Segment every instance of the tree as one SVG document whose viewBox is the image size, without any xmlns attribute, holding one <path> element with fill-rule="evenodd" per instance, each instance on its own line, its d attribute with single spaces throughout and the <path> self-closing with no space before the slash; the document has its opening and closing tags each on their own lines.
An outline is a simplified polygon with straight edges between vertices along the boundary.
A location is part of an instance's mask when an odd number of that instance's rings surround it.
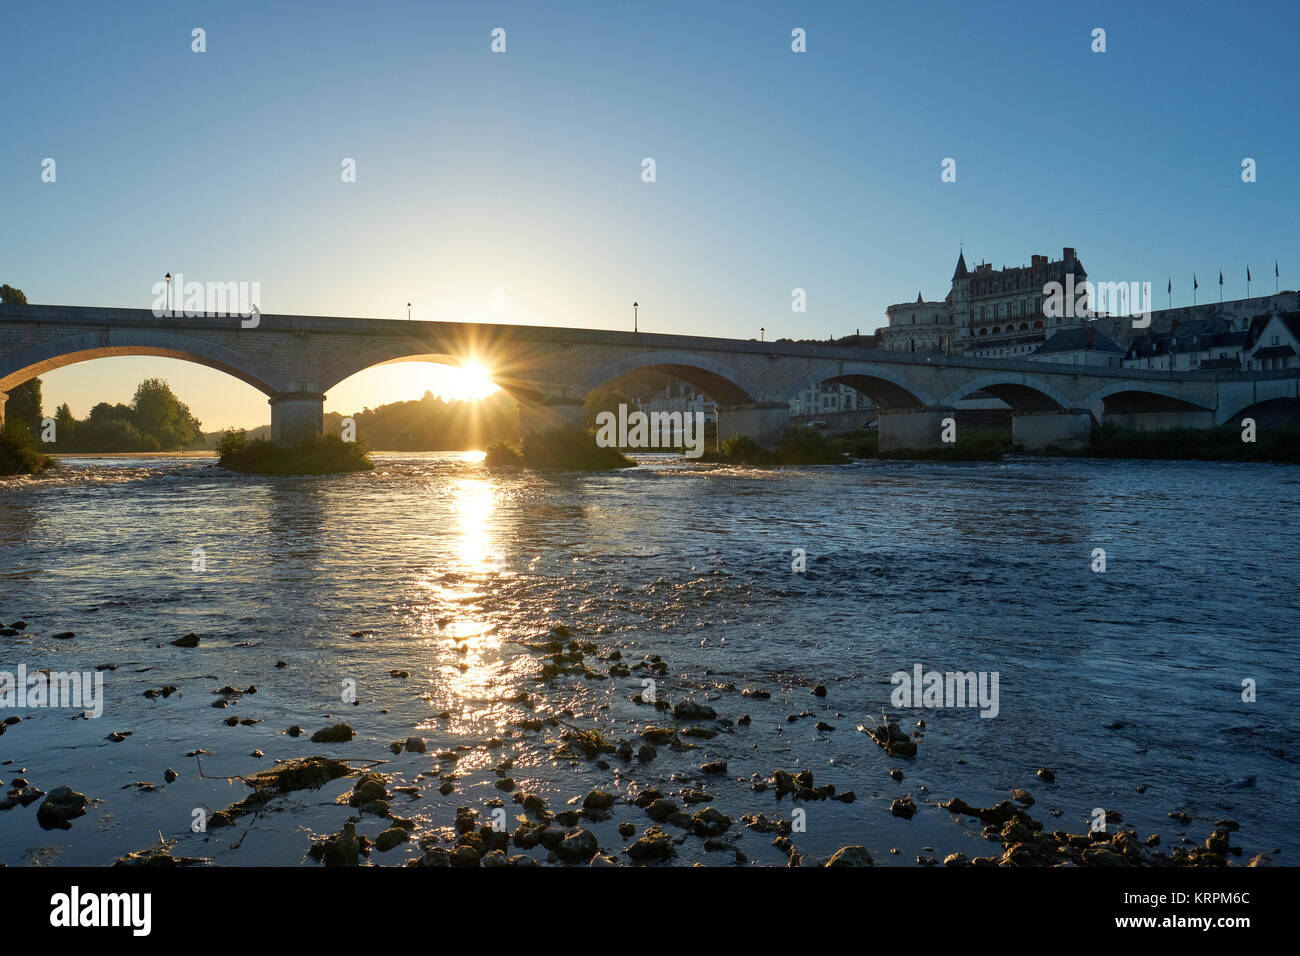
<svg viewBox="0 0 1300 956">
<path fill-rule="evenodd" d="M 41 379 L 34 378 L 15 387 L 9 392 L 5 410 L 6 422 L 22 422 L 32 434 L 38 434 L 43 420 Z"/>
<path fill-rule="evenodd" d="M 140 433 L 155 437 L 163 451 L 189 447 L 201 438 L 200 422 L 191 415 L 188 406 L 178 400 L 165 381 L 160 379 L 147 379 L 139 385 L 132 402 L 130 421 Z"/>
<path fill-rule="evenodd" d="M 78 424 L 67 403 L 63 403 L 58 408 L 54 417 L 55 425 L 55 434 L 56 444 L 61 444 L 69 446 L 75 443 Z"/>
<path fill-rule="evenodd" d="M 627 406 L 629 412 L 636 409 L 635 403 L 623 392 L 616 388 L 604 387 L 594 391 L 586 397 L 583 408 L 584 418 L 588 428 L 595 427 L 598 415 L 602 412 L 609 411 L 617 417 L 619 406 L 623 405 Z"/>
<path fill-rule="evenodd" d="M 28 302 L 25 295 L 22 291 L 7 284 L 0 285 L 0 305 L 27 305 Z"/>
</svg>

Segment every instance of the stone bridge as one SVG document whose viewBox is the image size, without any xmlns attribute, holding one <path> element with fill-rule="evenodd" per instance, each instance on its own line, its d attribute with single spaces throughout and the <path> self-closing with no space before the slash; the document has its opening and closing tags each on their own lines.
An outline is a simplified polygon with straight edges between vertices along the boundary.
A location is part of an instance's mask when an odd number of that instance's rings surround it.
<svg viewBox="0 0 1300 956">
<path fill-rule="evenodd" d="M 325 393 L 352 375 L 382 363 L 419 360 L 455 365 L 477 362 L 519 403 L 521 433 L 556 424 L 581 424 L 584 396 L 624 373 L 650 368 L 681 378 L 719 403 L 719 438 L 745 434 L 767 443 L 785 427 L 791 401 L 803 390 L 822 383 L 844 383 L 869 397 L 879 407 L 881 449 L 932 447 L 939 444 L 943 420 L 965 396 L 982 389 L 1014 408 L 1013 438 L 1026 448 L 1086 444 L 1092 419 L 1142 427 L 1210 427 L 1232 421 L 1263 402 L 1299 398 L 1300 372 L 1171 372 L 921 354 L 820 345 L 552 327 L 268 315 L 246 320 L 239 316 L 156 316 L 149 310 L 33 305 L 0 307 L 0 422 L 6 392 L 23 381 L 61 367 L 101 357 L 154 355 L 187 360 L 227 372 L 269 396 L 273 441 L 289 444 L 321 431 Z"/>
</svg>

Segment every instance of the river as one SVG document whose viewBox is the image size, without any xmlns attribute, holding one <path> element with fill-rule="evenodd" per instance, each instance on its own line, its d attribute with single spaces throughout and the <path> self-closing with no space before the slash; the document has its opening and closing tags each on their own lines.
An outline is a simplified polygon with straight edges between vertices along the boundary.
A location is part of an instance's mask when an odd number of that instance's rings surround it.
<svg viewBox="0 0 1300 956">
<path fill-rule="evenodd" d="M 0 669 L 104 671 L 104 715 L 28 706 L 0 739 L 4 784 L 19 776 L 46 792 L 65 783 L 92 799 L 70 830 L 42 830 L 33 805 L 0 811 L 0 859 L 10 864 L 105 864 L 165 837 L 177 853 L 230 865 L 313 864 L 306 850 L 356 812 L 334 801 L 354 780 L 292 793 L 233 828 L 191 833 L 195 809 L 218 810 L 249 793 L 237 779 L 285 758 L 327 754 L 379 764 L 393 786 L 411 786 L 392 805 L 425 839 L 452 825 L 457 806 L 474 807 L 486 821 L 500 799 L 514 827 L 513 791 L 541 794 L 556 813 L 595 787 L 628 798 L 640 788 L 703 789 L 735 823 L 717 846 L 689 836 L 677 848 L 677 862 L 786 864 L 772 837 L 739 823 L 745 813 L 790 821 L 792 804 L 752 780 L 805 769 L 857 799 L 808 801 L 792 843 L 815 859 L 849 843 L 866 846 L 878 865 L 915 865 L 918 857 L 999 854 L 978 823 L 935 806 L 953 796 L 986 807 L 1025 787 L 1046 827 L 1086 833 L 1095 808 L 1115 810 L 1143 836 L 1200 844 L 1218 819 L 1236 820 L 1243 856 L 1282 850 L 1279 862 L 1300 862 L 1300 828 L 1289 810 L 1300 785 L 1300 696 L 1297 692 L 1300 548 L 1290 521 L 1300 508 L 1300 467 L 1274 465 L 1045 459 L 963 464 L 882 462 L 762 471 L 644 457 L 636 469 L 591 475 L 492 471 L 470 454 L 378 454 L 374 473 L 324 478 L 257 478 L 222 472 L 208 459 L 70 459 L 50 477 L 0 480 L 0 622 L 27 627 L 0 641 Z M 724 720 L 690 749 L 662 747 L 650 762 L 557 758 L 555 742 L 566 724 L 641 744 L 640 728 L 673 719 L 633 700 L 648 675 L 661 699 L 707 702 Z M 997 716 L 970 707 L 898 708 L 890 702 L 891 674 L 922 669 L 998 674 Z M 586 662 L 606 672 L 614 650 L 626 665 L 660 654 L 666 673 L 538 682 L 540 653 L 524 645 L 561 625 L 599 649 Z M 891 758 L 864 733 L 886 711 L 922 734 L 913 759 Z M 617 824 L 648 825 L 643 811 L 619 802 L 610 820 L 585 824 L 614 855 L 626 844 Z M 344 720 L 358 733 L 352 743 L 311 744 L 309 733 Z M 397 865 L 419 854 L 418 838 L 369 859 Z M 908 820 L 890 813 L 891 801 L 911 793 L 920 812 Z M 392 754 L 390 741 L 426 737 L 429 752 Z M 511 723 L 549 714 L 565 723 L 532 733 Z M 257 687 L 214 709 L 221 686 Z M 436 788 L 452 771 L 446 752 L 459 748 L 451 794 Z M 376 835 L 388 823 L 363 815 L 357 831 Z M 191 632 L 202 636 L 192 650 L 169 643 Z M 725 773 L 702 773 L 708 761 L 726 761 Z M 181 694 L 144 696 L 170 684 Z"/>
</svg>

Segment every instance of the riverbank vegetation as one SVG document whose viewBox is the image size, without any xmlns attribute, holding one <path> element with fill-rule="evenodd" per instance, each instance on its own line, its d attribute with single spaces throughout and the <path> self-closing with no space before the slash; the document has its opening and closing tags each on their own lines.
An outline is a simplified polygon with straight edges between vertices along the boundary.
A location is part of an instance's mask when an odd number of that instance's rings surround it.
<svg viewBox="0 0 1300 956">
<path fill-rule="evenodd" d="M 338 435 L 327 435 L 293 446 L 281 446 L 264 439 L 250 439 L 243 430 L 230 429 L 225 432 L 218 447 L 220 467 L 244 473 L 266 475 L 320 475 L 372 470 L 374 466 L 367 454 L 366 446 L 359 442 L 344 442 Z"/>
<path fill-rule="evenodd" d="M 637 463 L 628 458 L 617 449 L 598 446 L 591 431 L 575 428 L 555 428 L 526 436 L 519 445 L 504 441 L 492 442 L 486 450 L 485 463 L 490 466 L 508 466 L 544 469 L 595 471 L 632 467 Z"/>
<path fill-rule="evenodd" d="M 25 475 L 38 474 L 53 466 L 57 463 L 42 451 L 39 445 L 26 426 L 19 422 L 12 422 L 0 431 L 0 476 Z"/>
<path fill-rule="evenodd" d="M 1009 429 L 958 427 L 957 442 L 937 448 L 879 451 L 879 434 L 875 429 L 830 436 L 809 428 L 788 430 L 777 449 L 763 448 L 748 436 L 736 436 L 724 442 L 721 451 L 706 452 L 703 462 L 765 466 L 831 464 L 866 459 L 931 461 L 997 461 L 1009 454 L 1037 457 L 1058 457 L 1163 460 L 1185 460 L 1300 463 L 1300 427 L 1291 426 L 1258 431 L 1255 442 L 1242 442 L 1242 431 L 1238 424 L 1216 429 L 1180 429 L 1141 431 L 1106 425 L 1093 427 L 1091 445 L 1081 449 L 1049 448 L 1031 452 L 1013 445 Z"/>
<path fill-rule="evenodd" d="M 130 404 L 100 402 L 92 408 L 85 419 L 77 419 L 66 403 L 62 404 L 47 423 L 43 409 L 42 384 L 39 377 L 20 384 L 11 391 L 6 407 L 7 422 L 21 425 L 48 450 L 64 453 L 115 453 L 180 451 L 201 445 L 200 425 L 186 404 L 180 401 L 163 379 L 147 379 L 139 384 Z"/>
<path fill-rule="evenodd" d="M 1158 431 L 1140 431 L 1107 425 L 1094 427 L 1091 446 L 1075 451 L 1048 451 L 1040 453 L 1073 457 L 1225 461 L 1247 461 L 1300 463 L 1300 427 L 1292 426 L 1258 431 L 1253 442 L 1242 441 L 1242 427 L 1235 424 L 1215 429 L 1170 429 Z"/>
<path fill-rule="evenodd" d="M 323 421 L 325 433 L 341 433 L 343 419 L 348 416 L 354 420 L 357 436 L 364 436 L 367 446 L 372 449 L 404 452 L 481 450 L 494 441 L 515 439 L 518 431 L 517 410 L 513 399 L 503 392 L 497 392 L 480 399 L 466 400 L 448 400 L 427 392 L 421 399 L 385 404 L 346 416 L 337 412 L 326 412 Z M 224 431 L 203 433 L 203 448 L 216 449 L 224 437 Z M 269 424 L 247 430 L 249 441 L 270 439 Z"/>
<path fill-rule="evenodd" d="M 706 462 L 765 466 L 839 464 L 864 459 L 965 461 L 976 460 L 998 460 L 1011 449 L 1010 434 L 996 429 L 964 429 L 956 443 L 938 449 L 920 449 L 880 452 L 878 430 L 870 429 L 830 436 L 812 428 L 796 427 L 785 431 L 778 447 L 772 450 L 759 446 L 750 436 L 736 436 L 724 442 L 720 451 L 707 452 L 701 460 Z"/>
</svg>

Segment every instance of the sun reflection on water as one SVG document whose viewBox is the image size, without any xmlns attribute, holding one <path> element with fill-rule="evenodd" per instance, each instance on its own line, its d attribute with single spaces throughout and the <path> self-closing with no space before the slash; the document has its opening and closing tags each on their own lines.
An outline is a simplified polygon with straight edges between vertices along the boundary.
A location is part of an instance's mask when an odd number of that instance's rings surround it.
<svg viewBox="0 0 1300 956">
<path fill-rule="evenodd" d="M 488 702 L 496 696 L 493 692 L 499 673 L 505 665 L 501 657 L 502 639 L 490 613 L 493 593 L 504 570 L 505 563 L 495 526 L 498 490 L 490 479 L 466 477 L 457 479 L 452 487 L 453 547 L 448 570 L 432 588 L 438 609 L 440 634 L 449 652 L 442 669 L 446 695 L 458 704 L 451 709 L 457 720 L 479 725 L 492 722 Z"/>
</svg>

